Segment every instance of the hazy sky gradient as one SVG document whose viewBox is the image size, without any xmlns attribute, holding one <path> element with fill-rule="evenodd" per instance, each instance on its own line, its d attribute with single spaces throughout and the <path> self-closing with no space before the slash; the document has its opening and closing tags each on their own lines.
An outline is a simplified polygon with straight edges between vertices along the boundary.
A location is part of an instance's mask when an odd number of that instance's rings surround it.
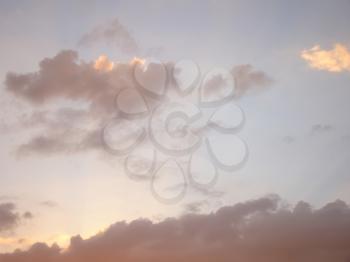
<svg viewBox="0 0 350 262">
<path fill-rule="evenodd" d="M 106 1 L 102 3 L 98 1 L 5 1 L 0 4 L 0 67 L 1 87 L 0 190 L 0 204 L 7 202 L 16 203 L 16 212 L 23 213 L 29 210 L 33 215 L 33 219 L 21 219 L 16 226 L 0 234 L 0 251 L 12 250 L 16 247 L 25 247 L 37 241 L 66 244 L 71 235 L 92 236 L 117 221 L 128 221 L 141 217 L 157 221 L 182 214 L 188 203 L 205 201 L 201 209 L 206 213 L 224 206 L 273 193 L 294 204 L 303 199 L 318 208 L 338 198 L 350 203 L 349 161 L 350 157 L 350 102 L 350 71 L 334 72 L 312 68 L 301 56 L 302 50 L 308 50 L 318 44 L 322 50 L 332 50 L 337 42 L 350 49 L 350 1 L 333 1 L 209 1 Z M 236 101 L 245 113 L 246 123 L 240 134 L 249 146 L 249 159 L 244 168 L 236 172 L 225 172 L 220 175 L 215 190 L 224 193 L 218 197 L 212 197 L 191 189 L 183 201 L 175 205 L 164 205 L 151 196 L 148 183 L 132 181 L 126 176 L 120 163 L 100 152 L 82 152 L 75 154 L 30 155 L 18 157 L 16 147 L 29 139 L 31 133 L 20 125 L 23 113 L 63 106 L 82 107 L 78 102 L 60 101 L 40 107 L 17 98 L 6 89 L 5 81 L 7 72 L 25 73 L 38 71 L 38 63 L 45 58 L 52 58 L 64 49 L 76 50 L 83 61 L 92 62 L 104 53 L 111 61 L 128 64 L 133 57 L 153 57 L 165 62 L 175 62 L 182 59 L 190 59 L 198 63 L 203 73 L 218 66 L 230 69 L 234 66 L 248 64 L 261 71 L 273 80 L 263 91 L 247 93 Z M 82 37 L 97 27 L 110 23 L 116 18 L 128 33 L 127 41 L 135 41 L 135 47 L 125 50 L 118 44 L 97 41 L 88 45 L 81 44 Z M 44 205 L 48 201 L 56 205 Z"/>
</svg>

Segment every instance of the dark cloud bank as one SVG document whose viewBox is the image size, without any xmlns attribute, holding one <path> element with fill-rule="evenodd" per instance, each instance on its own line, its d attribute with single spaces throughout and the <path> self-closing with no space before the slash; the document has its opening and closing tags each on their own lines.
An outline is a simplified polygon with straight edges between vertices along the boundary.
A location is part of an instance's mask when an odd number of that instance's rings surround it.
<svg viewBox="0 0 350 262">
<path fill-rule="evenodd" d="M 276 195 L 223 207 L 213 213 L 207 214 L 187 214 L 177 218 L 170 218 L 158 223 L 154 223 L 146 219 L 138 219 L 129 223 L 123 222 L 118 222 L 112 225 L 105 231 L 85 240 L 78 236 L 72 238 L 70 245 L 67 250 L 61 250 L 56 244 L 50 247 L 42 243 L 36 243 L 27 251 L 16 251 L 12 253 L 0 255 L 0 262 L 25 262 L 29 261 L 42 262 L 84 262 L 101 261 L 110 262 L 121 261 L 125 262 L 133 261 L 239 261 L 284 262 L 288 261 L 309 262 L 350 262 L 350 209 L 345 202 L 338 200 L 318 209 L 313 209 L 306 202 L 300 202 L 293 207 L 286 208 Z"/>
</svg>

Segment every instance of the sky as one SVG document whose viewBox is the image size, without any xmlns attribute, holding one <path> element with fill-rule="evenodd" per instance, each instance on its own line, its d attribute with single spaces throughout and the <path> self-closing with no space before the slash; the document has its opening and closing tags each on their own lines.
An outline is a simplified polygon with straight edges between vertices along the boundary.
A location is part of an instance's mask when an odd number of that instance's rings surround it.
<svg viewBox="0 0 350 262">
<path fill-rule="evenodd" d="M 350 180 L 349 176 L 350 144 L 350 32 L 350 1 L 157 1 L 1 1 L 0 6 L 0 100 L 0 261 L 95 261 L 104 258 L 108 261 L 163 261 L 168 255 L 176 261 L 228 261 L 257 261 L 350 261 L 350 208 Z"/>
</svg>

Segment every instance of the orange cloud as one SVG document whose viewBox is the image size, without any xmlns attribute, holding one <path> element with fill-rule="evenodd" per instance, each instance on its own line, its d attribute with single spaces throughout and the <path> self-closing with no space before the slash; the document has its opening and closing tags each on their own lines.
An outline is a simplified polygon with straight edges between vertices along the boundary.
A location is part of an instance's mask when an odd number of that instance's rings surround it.
<svg viewBox="0 0 350 262">
<path fill-rule="evenodd" d="M 97 70 L 104 71 L 111 71 L 114 67 L 114 62 L 110 61 L 106 55 L 100 55 L 97 60 L 96 60 L 94 64 L 94 68 Z"/>
<path fill-rule="evenodd" d="M 131 65 L 140 64 L 140 65 L 144 65 L 146 61 L 147 60 L 138 57 L 134 57 L 130 62 Z"/>
<path fill-rule="evenodd" d="M 331 72 L 341 72 L 346 70 L 350 71 L 350 53 L 348 49 L 344 45 L 340 44 L 335 44 L 334 48 L 330 50 L 322 50 L 319 45 L 317 45 L 307 50 L 303 50 L 301 53 L 301 57 L 308 62 L 309 66 L 315 69 L 320 70 L 325 70 Z"/>
</svg>

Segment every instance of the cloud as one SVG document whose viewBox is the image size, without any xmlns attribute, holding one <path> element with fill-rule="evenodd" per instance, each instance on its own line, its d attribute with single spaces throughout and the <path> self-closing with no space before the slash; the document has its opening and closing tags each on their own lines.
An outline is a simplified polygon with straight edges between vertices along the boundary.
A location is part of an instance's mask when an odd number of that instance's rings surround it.
<svg viewBox="0 0 350 262">
<path fill-rule="evenodd" d="M 95 44 L 100 43 L 116 46 L 122 51 L 126 53 L 136 53 L 139 48 L 137 42 L 124 25 L 120 23 L 120 22 L 117 18 L 109 22 L 98 26 L 93 29 L 89 32 L 83 35 L 79 40 L 78 45 L 83 46 L 90 46 Z"/>
<path fill-rule="evenodd" d="M 296 138 L 295 140 L 295 137 L 289 136 L 284 136 L 282 140 L 284 142 L 287 144 L 291 144 L 291 143 L 295 142 Z"/>
<path fill-rule="evenodd" d="M 65 132 L 60 134 L 56 135 L 49 131 L 47 135 L 37 135 L 33 137 L 27 142 L 18 146 L 17 152 L 19 156 L 27 155 L 33 152 L 43 155 L 65 153 L 75 153 L 87 151 L 92 150 L 101 149 L 101 145 L 100 134 L 96 134 L 99 130 L 90 131 L 82 130 L 79 135 L 79 130 L 73 131 L 73 133 L 67 134 Z"/>
<path fill-rule="evenodd" d="M 248 92 L 257 91 L 263 90 L 272 85 L 273 79 L 264 72 L 259 70 L 255 70 L 253 66 L 248 64 L 238 65 L 232 68 L 231 72 L 235 80 L 235 87 L 236 97 L 240 97 Z"/>
<path fill-rule="evenodd" d="M 1 203 L 0 206 L 0 232 L 14 228 L 17 224 L 20 218 L 20 215 L 14 210 L 16 209 L 15 204 L 11 203 Z"/>
<path fill-rule="evenodd" d="M 100 56 L 99 56 L 97 60 L 96 60 L 94 64 L 94 68 L 97 70 L 106 71 L 111 71 L 114 67 L 114 62 L 110 61 L 106 55 L 102 55 Z"/>
<path fill-rule="evenodd" d="M 57 202 L 49 200 L 45 201 L 40 202 L 40 205 L 51 208 L 57 207 L 59 206 Z"/>
<path fill-rule="evenodd" d="M 208 203 L 208 201 L 204 200 L 200 201 L 197 201 L 186 204 L 184 208 L 184 212 L 187 213 L 198 213 L 202 210 L 203 206 L 207 205 Z"/>
<path fill-rule="evenodd" d="M 203 94 L 206 95 L 211 95 L 212 93 L 217 94 L 220 89 L 227 84 L 227 80 L 220 74 L 216 75 L 215 75 L 206 82 L 204 86 L 203 85 L 204 90 Z"/>
<path fill-rule="evenodd" d="M 63 50 L 54 56 L 40 61 L 38 70 L 30 73 L 20 73 L 8 72 L 5 81 L 6 91 L 22 103 L 29 105 L 29 110 L 18 119 L 18 126 L 10 130 L 25 130 L 28 139 L 18 146 L 17 152 L 20 156 L 34 153 L 44 155 L 67 153 L 76 153 L 104 149 L 101 140 L 101 133 L 102 129 L 110 119 L 114 117 L 117 111 L 116 104 L 116 95 L 122 90 L 131 88 L 140 90 L 140 80 L 148 89 L 152 88 L 157 89 L 167 81 L 170 89 L 176 86 L 173 78 L 165 79 L 171 75 L 166 73 L 172 71 L 174 63 L 170 62 L 161 64 L 135 57 L 132 61 L 122 62 L 113 62 L 103 55 L 99 57 L 94 61 L 85 61 L 79 58 L 78 53 L 72 50 Z M 269 85 L 272 81 L 264 72 L 255 70 L 249 65 L 235 66 L 232 72 L 237 84 L 236 89 L 238 97 L 251 90 L 258 90 Z M 157 99 L 148 99 L 148 106 L 153 106 L 149 103 L 156 103 Z M 139 106 L 131 103 L 128 107 Z M 139 67 L 143 69 L 137 71 Z"/>
<path fill-rule="evenodd" d="M 26 212 L 22 215 L 23 218 L 28 219 L 32 219 L 34 217 L 32 213 L 28 211 Z"/>
<path fill-rule="evenodd" d="M 34 244 L 29 250 L 0 255 L 0 260 L 4 262 L 45 261 L 65 262 L 118 261 L 126 262 L 131 261 L 203 261 L 282 262 L 297 261 L 320 262 L 342 262 L 350 260 L 350 208 L 345 202 L 338 200 L 318 209 L 313 209 L 308 203 L 300 202 L 293 207 L 285 208 L 277 196 L 271 196 L 236 204 L 232 206 L 225 206 L 210 214 L 187 214 L 177 218 L 168 218 L 158 223 L 145 219 L 135 220 L 129 223 L 123 222 L 118 222 L 112 225 L 105 231 L 85 240 L 78 236 L 72 238 L 69 247 L 63 253 L 57 245 L 51 247 L 41 243 Z"/>
<path fill-rule="evenodd" d="M 214 198 L 220 198 L 224 196 L 225 194 L 225 192 L 223 191 L 212 189 L 196 187 L 196 188 L 193 189 L 200 193 L 209 197 Z"/>
<path fill-rule="evenodd" d="M 350 53 L 346 46 L 339 44 L 335 44 L 332 50 L 322 50 L 319 44 L 307 50 L 303 50 L 301 53 L 301 57 L 306 61 L 307 61 L 310 67 L 319 70 L 323 70 L 331 72 L 337 72 L 350 71 Z"/>
<path fill-rule="evenodd" d="M 39 72 L 24 74 L 8 73 L 5 82 L 8 91 L 21 98 L 33 104 L 40 105 L 55 99 L 67 99 L 77 101 L 88 102 L 93 103 L 93 106 L 100 107 L 105 107 L 106 100 L 108 95 L 114 95 L 118 84 L 112 86 L 112 76 L 116 76 L 117 73 L 106 74 L 95 69 L 91 63 L 79 62 L 77 52 L 70 50 L 65 50 L 60 52 L 52 58 L 46 58 L 41 61 L 39 65 Z M 122 70 L 121 65 L 118 70 Z"/>
<path fill-rule="evenodd" d="M 14 203 L 10 202 L 5 202 L 7 203 L 0 203 L 0 233 L 3 232 L 11 230 L 18 226 L 21 221 L 22 218 L 27 219 L 29 219 L 33 217 L 32 213 L 27 211 L 21 216 L 17 211 L 16 205 Z"/>
<path fill-rule="evenodd" d="M 32 152 L 45 154 L 50 153 L 79 152 L 92 149 L 102 148 L 100 141 L 100 130 L 106 120 L 113 116 L 116 112 L 115 103 L 115 96 L 121 89 L 135 87 L 132 71 L 134 63 L 120 63 L 110 70 L 105 70 L 110 61 L 104 60 L 104 70 L 97 70 L 94 68 L 99 60 L 90 62 L 86 62 L 79 60 L 77 52 L 65 49 L 52 58 L 46 58 L 41 61 L 37 72 L 22 74 L 8 73 L 5 80 L 6 90 L 20 101 L 33 105 L 33 112 L 25 115 L 19 120 L 18 130 L 25 129 L 40 129 L 37 135 L 33 135 L 29 140 L 19 146 L 18 151 L 21 155 Z M 66 106 L 73 103 L 73 107 Z"/>
<path fill-rule="evenodd" d="M 334 127 L 332 125 L 328 124 L 314 124 L 311 128 L 311 133 L 312 135 L 316 135 L 318 134 L 332 132 L 330 131 L 334 130 Z"/>
</svg>

